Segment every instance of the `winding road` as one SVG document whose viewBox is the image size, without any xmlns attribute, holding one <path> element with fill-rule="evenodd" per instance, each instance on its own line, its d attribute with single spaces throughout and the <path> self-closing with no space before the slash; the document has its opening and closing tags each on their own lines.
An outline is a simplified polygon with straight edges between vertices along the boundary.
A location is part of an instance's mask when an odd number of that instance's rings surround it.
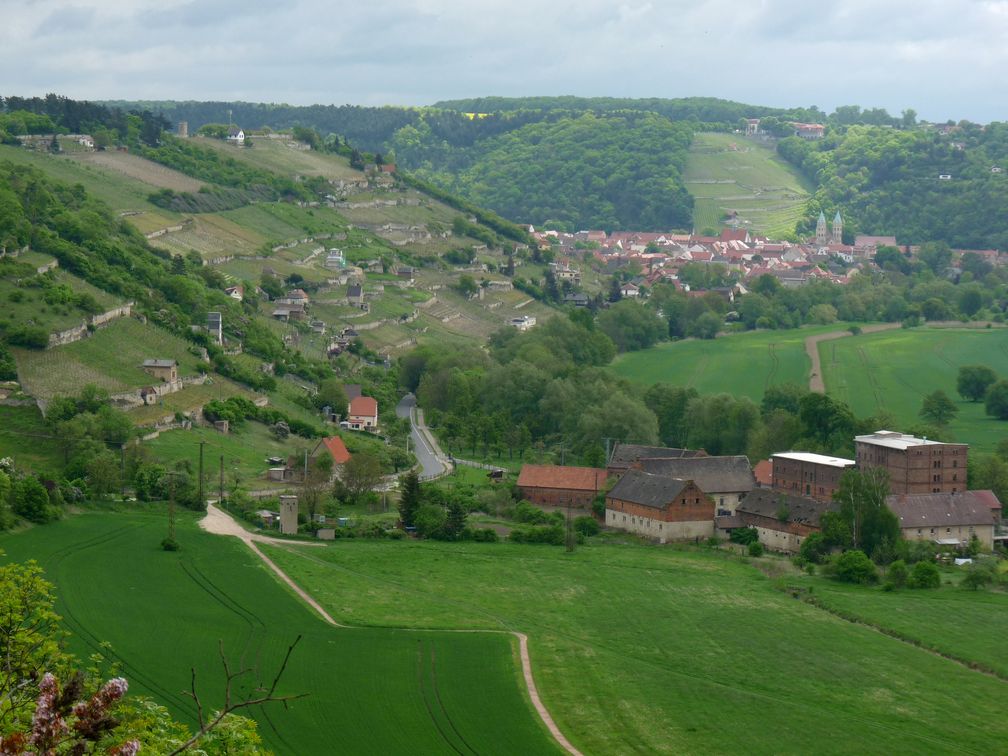
<svg viewBox="0 0 1008 756">
<path fill-rule="evenodd" d="M 405 395 L 396 408 L 397 417 L 410 419 L 413 450 L 422 468 L 420 476 L 423 481 L 438 477 L 451 469 L 450 464 L 434 438 L 423 422 L 422 413 L 416 406 L 416 397 L 412 393 Z"/>
</svg>

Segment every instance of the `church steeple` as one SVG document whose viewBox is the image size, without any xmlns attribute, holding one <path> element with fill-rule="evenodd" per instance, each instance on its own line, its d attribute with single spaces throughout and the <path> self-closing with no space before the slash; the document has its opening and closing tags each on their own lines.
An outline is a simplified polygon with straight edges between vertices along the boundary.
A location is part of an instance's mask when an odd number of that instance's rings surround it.
<svg viewBox="0 0 1008 756">
<path fill-rule="evenodd" d="M 816 233 L 816 243 L 821 246 L 824 246 L 827 242 L 828 235 L 826 218 L 823 212 L 821 211 L 817 222 Z"/>
<path fill-rule="evenodd" d="M 832 243 L 837 244 L 842 244 L 843 221 L 839 209 L 836 213 L 832 223 Z"/>
</svg>

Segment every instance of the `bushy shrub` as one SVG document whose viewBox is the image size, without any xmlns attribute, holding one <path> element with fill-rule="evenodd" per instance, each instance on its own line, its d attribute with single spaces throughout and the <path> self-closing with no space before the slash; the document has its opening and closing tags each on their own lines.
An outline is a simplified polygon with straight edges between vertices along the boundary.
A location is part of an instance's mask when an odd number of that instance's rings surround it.
<svg viewBox="0 0 1008 756">
<path fill-rule="evenodd" d="M 909 578 L 909 570 L 906 564 L 903 560 L 899 559 L 891 563 L 886 574 L 886 586 L 894 588 L 904 587 L 907 583 Z"/>
<path fill-rule="evenodd" d="M 838 579 L 845 582 L 860 584 L 870 584 L 878 581 L 878 573 L 875 565 L 863 551 L 856 549 L 852 549 L 839 556 L 835 563 L 834 575 Z"/>
<path fill-rule="evenodd" d="M 758 540 L 758 533 L 756 528 L 750 527 L 744 528 L 737 528 L 732 531 L 730 537 L 731 542 L 743 545 L 748 545 Z"/>
<path fill-rule="evenodd" d="M 749 543 L 747 548 L 749 556 L 754 557 L 761 557 L 764 553 L 764 548 L 762 544 L 758 541 L 754 541 Z"/>
<path fill-rule="evenodd" d="M 543 543 L 562 546 L 565 542 L 565 528 L 560 523 L 550 525 L 524 525 L 517 527 L 510 533 L 509 540 L 518 543 Z"/>
<path fill-rule="evenodd" d="M 940 574 L 936 564 L 931 561 L 920 561 L 915 565 L 913 570 L 907 583 L 909 587 L 921 589 L 936 588 L 940 587 Z"/>
<path fill-rule="evenodd" d="M 480 528 L 466 527 L 462 534 L 462 540 L 469 540 L 477 542 L 495 543 L 499 541 L 498 533 L 493 528 Z"/>
<path fill-rule="evenodd" d="M 600 532 L 601 528 L 598 522 L 594 517 L 588 516 L 579 516 L 574 519 L 573 526 L 576 532 L 583 536 L 588 537 L 596 535 Z"/>
<path fill-rule="evenodd" d="M 543 510 L 534 506 L 527 501 L 521 500 L 514 508 L 513 519 L 521 523 L 538 524 L 546 523 L 550 519 L 550 515 Z"/>
</svg>

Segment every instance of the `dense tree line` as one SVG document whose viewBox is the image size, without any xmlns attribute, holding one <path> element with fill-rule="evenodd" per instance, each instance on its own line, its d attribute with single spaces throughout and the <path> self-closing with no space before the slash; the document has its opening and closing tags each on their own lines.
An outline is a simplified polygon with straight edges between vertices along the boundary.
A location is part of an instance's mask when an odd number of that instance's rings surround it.
<svg viewBox="0 0 1008 756">
<path fill-rule="evenodd" d="M 992 123 L 984 127 L 963 123 L 957 132 L 944 136 L 936 130 L 902 130 L 870 126 L 851 126 L 843 130 L 831 130 L 825 139 L 813 141 L 792 137 L 779 141 L 777 152 L 818 185 L 808 207 L 807 220 L 797 228 L 800 234 L 810 232 L 820 209 L 830 214 L 839 208 L 845 216 L 845 237 L 850 240 L 855 233 L 894 235 L 902 245 L 940 241 L 959 248 L 1008 248 L 1008 233 L 1000 221 L 1008 212 L 1008 124 Z"/>
<path fill-rule="evenodd" d="M 399 162 L 429 180 L 509 218 L 537 224 L 551 223 L 561 228 L 652 229 L 689 228 L 693 202 L 681 179 L 692 131 L 691 127 L 651 113 L 630 113 L 595 115 L 590 113 L 538 122 L 464 146 L 447 145 L 423 120 L 399 130 L 392 143 Z"/>
</svg>

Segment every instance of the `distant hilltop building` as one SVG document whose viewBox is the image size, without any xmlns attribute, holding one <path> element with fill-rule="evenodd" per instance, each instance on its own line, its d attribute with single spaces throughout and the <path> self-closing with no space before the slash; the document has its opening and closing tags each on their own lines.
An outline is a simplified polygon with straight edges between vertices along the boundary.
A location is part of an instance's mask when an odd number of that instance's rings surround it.
<svg viewBox="0 0 1008 756">
<path fill-rule="evenodd" d="M 759 128 L 760 118 L 751 118 L 746 120 L 746 129 L 745 134 L 748 136 L 755 136 L 759 134 Z"/>
<path fill-rule="evenodd" d="M 177 134 L 179 138 L 188 138 L 188 121 L 179 121 L 177 129 Z"/>
<path fill-rule="evenodd" d="M 807 140 L 814 140 L 823 138 L 825 130 L 825 126 L 821 124 L 812 124 L 792 122 L 790 125 L 794 128 L 794 135 Z"/>
</svg>

